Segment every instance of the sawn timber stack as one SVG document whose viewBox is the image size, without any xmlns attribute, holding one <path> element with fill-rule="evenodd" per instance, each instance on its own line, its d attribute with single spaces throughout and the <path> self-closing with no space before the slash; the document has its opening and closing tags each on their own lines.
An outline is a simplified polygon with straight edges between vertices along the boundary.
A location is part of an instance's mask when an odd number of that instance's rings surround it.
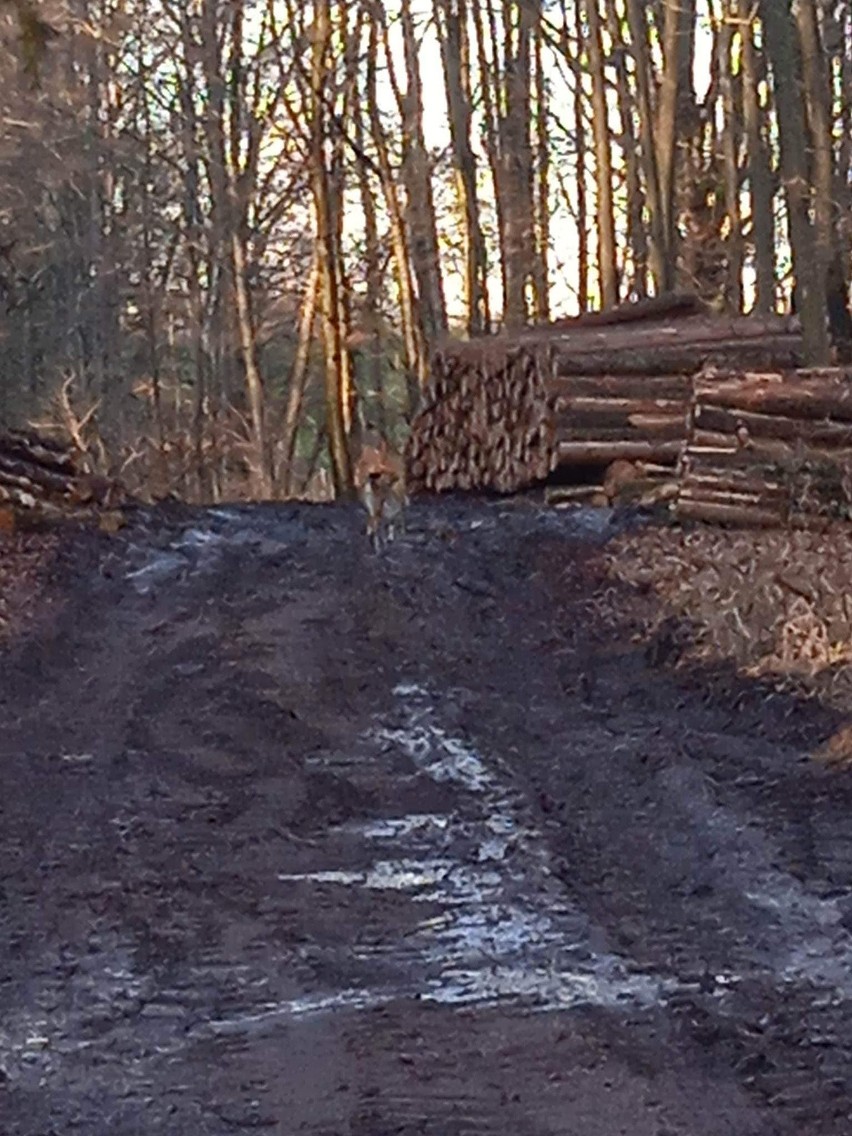
<svg viewBox="0 0 852 1136">
<path fill-rule="evenodd" d="M 476 490 L 517 491 L 546 480 L 559 484 L 565 494 L 607 494 L 607 470 L 615 461 L 635 463 L 637 478 L 671 479 L 685 443 L 694 374 L 709 366 L 794 367 L 801 362 L 802 342 L 798 321 L 793 317 L 721 317 L 707 313 L 693 296 L 668 296 L 527 330 L 516 336 L 502 335 L 441 345 L 434 355 L 430 386 L 412 428 L 407 455 L 409 480 L 414 491 Z"/>
</svg>

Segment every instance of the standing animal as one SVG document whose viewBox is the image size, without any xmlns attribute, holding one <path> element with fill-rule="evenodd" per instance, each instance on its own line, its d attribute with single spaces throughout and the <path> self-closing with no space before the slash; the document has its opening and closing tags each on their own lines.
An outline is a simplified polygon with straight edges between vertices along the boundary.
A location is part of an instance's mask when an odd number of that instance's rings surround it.
<svg viewBox="0 0 852 1136">
<path fill-rule="evenodd" d="M 404 531 L 405 525 L 404 511 L 408 503 L 405 480 L 404 462 L 400 456 L 388 450 L 387 443 L 383 439 L 379 446 L 364 445 L 355 468 L 355 484 L 362 502 L 367 512 L 367 534 L 375 552 L 395 539 L 397 531 Z"/>
</svg>

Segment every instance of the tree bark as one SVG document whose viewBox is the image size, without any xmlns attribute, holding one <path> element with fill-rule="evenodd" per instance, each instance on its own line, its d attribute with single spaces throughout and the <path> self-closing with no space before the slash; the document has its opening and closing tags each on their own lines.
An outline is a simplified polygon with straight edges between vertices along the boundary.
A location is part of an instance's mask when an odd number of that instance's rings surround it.
<svg viewBox="0 0 852 1136">
<path fill-rule="evenodd" d="M 337 221 L 332 206 L 330 176 L 326 155 L 327 125 L 327 88 L 333 48 L 329 0 L 318 0 L 315 10 L 311 67 L 311 136 L 312 180 L 318 253 L 320 261 L 322 308 L 325 351 L 325 388 L 326 426 L 335 492 L 338 496 L 348 495 L 352 485 L 352 474 L 347 442 L 343 352 L 344 348 L 339 318 L 340 308 L 337 244 Z"/>
<path fill-rule="evenodd" d="M 670 255 L 666 234 L 666 217 L 655 143 L 655 125 L 651 95 L 652 75 L 645 7 L 641 0 L 626 0 L 629 29 L 635 66 L 640 137 L 640 149 L 645 186 L 645 198 L 650 224 L 650 265 L 657 293 L 672 290 L 675 280 L 675 264 Z"/>
<path fill-rule="evenodd" d="M 773 180 L 766 148 L 764 117 L 758 95 L 760 75 L 754 44 L 754 17 L 744 17 L 740 25 L 742 47 L 743 101 L 744 118 L 747 142 L 747 167 L 749 183 L 751 226 L 756 279 L 755 312 L 767 313 L 774 310 L 776 298 L 775 263 L 774 202 Z"/>
<path fill-rule="evenodd" d="M 479 197 L 477 187 L 477 165 L 471 142 L 473 112 L 470 87 L 466 0 L 434 0 L 434 13 L 439 29 L 454 167 L 454 177 L 464 251 L 466 329 L 469 335 L 477 335 L 487 330 L 490 320 L 487 287 L 487 251 L 480 219 Z"/>
<path fill-rule="evenodd" d="M 733 81 L 734 23 L 737 11 L 737 0 L 723 0 L 723 6 L 720 12 L 719 41 L 720 70 L 719 74 L 723 115 L 723 125 L 721 131 L 721 144 L 724 175 L 725 203 L 728 225 L 726 240 L 727 281 L 725 299 L 728 310 L 740 312 L 743 306 L 743 258 L 742 225 L 740 205 L 739 146 L 741 134 L 741 122 Z"/>
<path fill-rule="evenodd" d="M 670 274 L 666 282 L 666 289 L 673 286 L 678 251 L 676 201 L 677 163 L 678 141 L 683 129 L 686 107 L 693 103 L 691 70 L 695 15 L 695 0 L 664 0 L 663 49 L 663 72 L 660 85 L 656 128 L 659 180 L 659 197 L 667 270 Z"/>
<path fill-rule="evenodd" d="M 292 496 L 295 491 L 293 468 L 298 431 L 309 370 L 310 348 L 320 289 L 320 269 L 319 258 L 315 255 L 311 268 L 300 317 L 297 348 L 289 383 L 288 399 L 281 446 L 283 464 L 282 489 L 285 496 Z"/>
<path fill-rule="evenodd" d="M 602 306 L 607 309 L 618 304 L 618 270 L 617 266 L 613 190 L 613 178 L 607 91 L 602 44 L 600 15 L 597 0 L 584 0 L 583 6 L 588 31 L 587 50 L 592 80 L 592 115 L 596 165 L 595 181 L 597 192 L 596 211 L 598 246 L 598 264 Z"/>
<path fill-rule="evenodd" d="M 830 357 L 824 282 L 821 278 L 818 239 L 810 220 L 810 205 L 807 139 L 803 109 L 804 100 L 796 40 L 796 31 L 791 10 L 791 0 L 760 0 L 760 10 L 767 50 L 773 73 L 773 86 L 778 117 L 781 167 L 789 217 L 795 285 L 796 305 L 802 321 L 805 355 L 808 364 L 826 363 Z"/>
<path fill-rule="evenodd" d="M 819 267 L 823 289 L 826 288 L 829 265 L 833 259 L 834 237 L 834 170 L 829 78 L 825 66 L 825 56 L 814 0 L 796 0 L 795 16 L 799 34 L 807 114 L 806 121 L 809 129 L 811 165 L 813 188 L 813 217 Z"/>
</svg>

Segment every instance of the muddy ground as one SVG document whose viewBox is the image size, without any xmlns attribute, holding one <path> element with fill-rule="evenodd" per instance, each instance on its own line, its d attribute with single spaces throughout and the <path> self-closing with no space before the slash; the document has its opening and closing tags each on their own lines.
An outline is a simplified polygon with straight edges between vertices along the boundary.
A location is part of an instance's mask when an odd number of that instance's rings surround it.
<svg viewBox="0 0 852 1136">
<path fill-rule="evenodd" d="M 852 774 L 820 768 L 807 755 L 838 724 L 834 711 L 779 695 L 727 673 L 673 672 L 659 643 L 642 641 L 649 597 L 605 573 L 609 515 L 546 512 L 527 504 L 415 504 L 406 539 L 380 558 L 369 552 L 354 508 L 305 506 L 143 514 L 118 538 L 84 537 L 65 546 L 62 614 L 7 645 L 0 661 L 0 1131 L 4 1136 L 273 1133 L 324 1136 L 723 1136 L 838 1136 L 852 1132 Z"/>
</svg>

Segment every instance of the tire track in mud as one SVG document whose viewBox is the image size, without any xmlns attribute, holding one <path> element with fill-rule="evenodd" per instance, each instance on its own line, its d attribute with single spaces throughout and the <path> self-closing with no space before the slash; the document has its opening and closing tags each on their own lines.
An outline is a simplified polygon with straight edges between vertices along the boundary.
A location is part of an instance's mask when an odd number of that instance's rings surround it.
<svg viewBox="0 0 852 1136">
<path fill-rule="evenodd" d="M 335 950 L 360 964 L 365 986 L 304 996 L 245 1019 L 246 1029 L 274 1018 L 346 1007 L 369 1008 L 402 998 L 448 1005 L 490 1005 L 517 1000 L 537 1010 L 562 1010 L 581 1005 L 605 1007 L 648 1006 L 660 1001 L 661 983 L 631 971 L 629 963 L 606 951 L 602 937 L 579 911 L 566 902 L 564 890 L 550 870 L 548 852 L 523 800 L 496 762 L 488 762 L 467 742 L 446 732 L 438 723 L 429 694 L 416 685 L 399 684 L 394 692 L 400 704 L 392 724 L 377 725 L 360 743 L 351 757 L 320 757 L 317 764 L 344 777 L 351 772 L 360 780 L 392 782 L 396 776 L 387 757 L 395 750 L 403 755 L 413 769 L 406 777 L 425 778 L 452 789 L 460 799 L 453 811 L 373 817 L 349 823 L 321 843 L 316 856 L 331 865 L 278 874 L 280 882 L 391 894 L 414 906 L 403 944 L 397 941 L 391 923 L 385 940 L 362 951 L 356 942 Z M 376 962 L 393 976 L 386 986 L 370 985 Z M 365 866 L 334 865 L 335 843 L 341 843 L 340 854 Z M 234 1032 L 237 1020 L 210 1023 L 211 1031 Z M 418 919 L 416 907 L 428 907 L 431 913 Z"/>
</svg>

